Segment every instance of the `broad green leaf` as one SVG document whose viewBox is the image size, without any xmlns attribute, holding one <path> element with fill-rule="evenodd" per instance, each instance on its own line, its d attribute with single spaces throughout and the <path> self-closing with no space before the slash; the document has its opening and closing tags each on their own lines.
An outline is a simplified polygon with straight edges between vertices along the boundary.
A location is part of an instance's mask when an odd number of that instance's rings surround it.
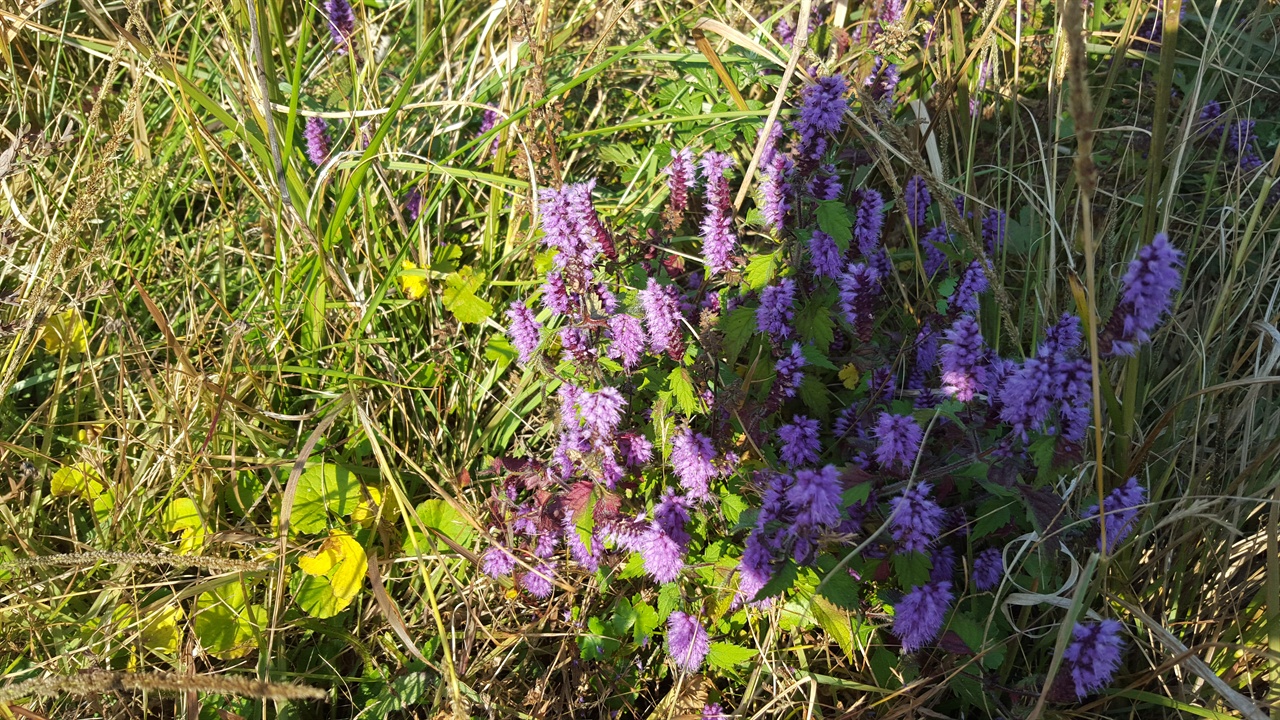
<svg viewBox="0 0 1280 720">
<path fill-rule="evenodd" d="M 809 302 L 796 316 L 796 327 L 802 341 L 812 344 L 816 351 L 825 355 L 833 341 L 835 324 L 831 317 L 830 308 L 825 304 L 818 302 Z"/>
<path fill-rule="evenodd" d="M 719 324 L 720 330 L 724 338 L 724 352 L 727 360 L 732 364 L 750 341 L 757 329 L 756 311 L 752 308 L 740 307 L 724 315 Z"/>
<path fill-rule="evenodd" d="M 932 568 L 931 559 L 925 554 L 918 552 L 911 552 L 907 553 L 897 553 L 892 556 L 894 571 L 900 585 L 904 589 L 909 589 L 915 586 L 922 585 L 929 581 Z"/>
<path fill-rule="evenodd" d="M 55 496 L 65 496 L 76 495 L 86 500 L 93 500 L 105 493 L 105 487 L 96 469 L 90 464 L 86 462 L 81 462 L 73 465 L 65 465 L 56 472 L 51 479 L 51 493 Z"/>
<path fill-rule="evenodd" d="M 700 410 L 701 404 L 696 395 L 687 370 L 683 368 L 677 367 L 671 371 L 667 379 L 667 388 L 672 394 L 681 411 L 686 415 L 694 415 Z"/>
<path fill-rule="evenodd" d="M 462 546 L 469 546 L 475 530 L 458 512 L 454 507 L 442 499 L 434 498 L 420 503 L 415 510 L 418 519 L 426 527 L 438 530 Z M 408 535 L 401 546 L 406 553 L 414 554 L 415 540 L 420 551 L 429 551 L 433 548 L 437 551 L 450 551 L 448 544 L 430 532 L 425 536 L 420 534 L 417 527 L 411 526 Z"/>
<path fill-rule="evenodd" d="M 631 629 L 634 641 L 638 644 L 642 643 L 644 639 L 652 635 L 661 622 L 658 612 L 647 603 L 639 602 L 632 606 L 637 617 Z"/>
<path fill-rule="evenodd" d="M 813 415 L 819 418 L 825 418 L 829 415 L 830 401 L 830 394 L 824 384 L 811 374 L 806 374 L 798 390 L 798 396 L 802 403 L 807 406 Z"/>
<path fill-rule="evenodd" d="M 243 584 L 239 582 L 233 582 L 201 595 L 197 599 L 193 624 L 194 630 L 204 652 L 220 660 L 229 660 L 244 656 L 258 646 L 257 636 L 267 624 L 267 615 L 264 607 L 246 604 Z"/>
<path fill-rule="evenodd" d="M 742 512 L 747 509 L 747 502 L 740 496 L 723 490 L 720 495 L 721 502 L 720 507 L 722 513 L 726 521 L 732 526 L 736 524 Z"/>
<path fill-rule="evenodd" d="M 297 562 L 302 574 L 294 593 L 299 606 L 311 617 L 326 618 L 334 616 L 350 605 L 362 586 L 364 576 L 368 569 L 367 556 L 362 546 L 350 534 L 340 530 L 332 530 L 330 535 L 315 554 L 300 557 Z"/>
<path fill-rule="evenodd" d="M 860 586 L 849 574 L 847 568 L 842 568 L 832 573 L 827 573 L 821 585 L 820 596 L 836 606 L 850 610 L 854 610 L 860 607 Z"/>
<path fill-rule="evenodd" d="M 731 670 L 738 665 L 748 662 L 759 654 L 755 648 L 748 648 L 724 642 L 712 642 L 706 659 L 710 666 L 725 670 Z"/>
<path fill-rule="evenodd" d="M 854 637 L 852 616 L 847 612 L 821 596 L 813 596 L 812 601 L 812 608 L 814 616 L 819 625 L 833 638 L 849 660 L 854 660 Z"/>
<path fill-rule="evenodd" d="M 595 526 L 595 507 L 601 496 L 598 486 L 593 486 L 584 505 L 573 517 L 575 524 L 575 531 L 588 553 L 592 553 L 592 545 Z"/>
<path fill-rule="evenodd" d="M 971 535 L 971 540 L 978 540 L 1005 526 L 1011 518 L 1011 503 L 999 498 L 992 498 L 979 506 Z"/>
<path fill-rule="evenodd" d="M 446 286 L 442 298 L 443 305 L 461 322 L 475 324 L 481 323 L 493 314 L 493 305 L 475 294 L 483 284 L 483 278 L 476 275 L 470 266 L 465 266 L 458 271 L 445 277 Z"/>
<path fill-rule="evenodd" d="M 843 253 L 848 251 L 850 242 L 852 238 L 852 220 L 848 211 L 842 201 L 820 201 L 817 211 L 818 225 L 823 232 L 832 237 Z"/>
<path fill-rule="evenodd" d="M 47 351 L 51 353 L 59 353 L 65 349 L 69 354 L 81 354 L 88 351 L 87 341 L 88 337 L 86 325 L 78 310 L 73 308 L 49 317 L 41 331 L 41 339 L 44 343 Z"/>
<path fill-rule="evenodd" d="M 753 602 L 762 600 L 782 594 L 793 586 L 798 576 L 798 570 L 794 561 L 788 558 L 780 568 L 776 570 L 774 576 L 758 592 L 752 600 Z"/>
<path fill-rule="evenodd" d="M 182 555 L 194 554 L 202 548 L 206 530 L 200 511 L 193 500 L 184 497 L 174 499 L 166 506 L 163 516 L 163 525 L 165 532 L 172 534 L 176 532 L 181 533 L 177 554 Z"/>
<path fill-rule="evenodd" d="M 290 525 L 294 532 L 306 534 L 318 534 L 328 530 L 330 516 L 345 517 L 353 512 L 362 499 L 360 484 L 356 476 L 343 466 L 324 462 L 310 465 L 304 470 L 299 479 Z"/>
<path fill-rule="evenodd" d="M 386 524 L 393 523 L 399 516 L 399 511 L 395 493 L 384 494 L 382 490 L 375 486 L 366 486 L 368 498 L 362 498 L 352 513 L 351 517 L 353 521 L 365 528 L 372 528 L 376 521 Z"/>
<path fill-rule="evenodd" d="M 658 612 L 659 620 L 665 622 L 670 615 L 679 605 L 681 599 L 681 595 L 679 585 L 673 582 L 663 585 L 659 591 L 658 604 Z"/>
<path fill-rule="evenodd" d="M 180 624 L 185 618 L 185 614 L 180 604 L 175 603 L 164 607 L 147 618 L 140 630 L 140 640 L 144 648 L 153 652 L 176 656 L 181 645 L 182 631 Z"/>
<path fill-rule="evenodd" d="M 823 352 L 812 346 L 806 346 L 802 348 L 802 352 L 806 360 L 807 367 L 815 367 L 834 371 L 839 370 L 826 356 Z"/>
<path fill-rule="evenodd" d="M 580 635 L 578 639 L 580 647 L 580 658 L 585 659 L 606 659 L 611 657 L 620 646 L 620 642 L 611 636 L 607 630 L 611 629 L 599 618 L 594 616 L 589 618 L 587 624 L 589 633 Z"/>
<path fill-rule="evenodd" d="M 779 252 L 755 256 L 749 261 L 744 273 L 744 279 L 749 289 L 759 290 L 770 283 L 773 279 L 777 271 L 777 266 L 780 256 Z"/>
</svg>

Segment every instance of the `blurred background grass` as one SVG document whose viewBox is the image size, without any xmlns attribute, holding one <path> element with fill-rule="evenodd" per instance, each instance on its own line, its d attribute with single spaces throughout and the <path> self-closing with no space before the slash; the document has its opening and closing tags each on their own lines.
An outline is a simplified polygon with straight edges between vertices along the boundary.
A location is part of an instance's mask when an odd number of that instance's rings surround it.
<svg viewBox="0 0 1280 720">
<path fill-rule="evenodd" d="M 531 223 L 535 188 L 598 176 L 601 211 L 624 242 L 643 243 L 661 208 L 668 150 L 689 145 L 734 150 L 744 166 L 788 53 L 768 31 L 774 18 L 795 20 L 796 3 L 369 2 L 357 5 L 352 53 L 334 53 L 322 5 L 269 1 L 133 3 L 19 1 L 0 8 L 0 87 L 6 99 L 0 145 L 1 465 L 8 482 L 0 509 L 0 558 L 50 558 L 36 567 L 5 566 L 0 583 L 0 664 L 8 682 L 99 667 L 300 681 L 332 690 L 328 706 L 214 695 L 101 692 L 20 701 L 19 708 L 49 716 L 429 716 L 441 712 L 498 717 L 672 713 L 671 679 L 643 673 L 627 687 L 579 661 L 570 608 L 582 618 L 608 599 L 591 580 L 536 607 L 477 573 L 467 554 L 480 549 L 491 460 L 540 446 L 544 383 L 513 365 L 500 310 L 534 284 L 540 262 Z M 1269 2 L 1205 3 L 1171 4 L 1163 47 L 1136 36 L 1160 11 L 1144 0 L 1095 1 L 1087 16 L 1099 180 L 1092 218 L 1099 272 L 1113 277 L 1157 229 L 1172 231 L 1187 254 L 1187 277 L 1177 312 L 1154 346 L 1111 378 L 1103 456 L 1117 476 L 1148 468 L 1152 507 L 1139 548 L 1110 559 L 1090 590 L 1139 607 L 1186 650 L 1149 628 L 1141 652 L 1151 672 L 1071 713 L 1164 717 L 1238 712 L 1185 666 L 1187 654 L 1203 659 L 1229 688 L 1265 707 L 1280 693 L 1280 463 L 1277 204 L 1265 202 L 1277 171 L 1277 8 Z M 974 205 L 1009 210 L 1011 253 L 997 263 L 1022 337 L 1072 304 L 1070 277 L 1083 274 L 1079 197 L 1070 169 L 1076 140 L 1064 90 L 1065 46 L 1053 3 L 943 2 L 908 5 L 907 21 L 838 59 L 826 50 L 874 19 L 878 4 L 834 3 L 806 61 L 864 78 L 874 54 L 895 58 L 903 71 L 900 96 L 923 103 L 896 114 L 904 133 L 883 133 L 864 115 L 853 133 L 887 158 L 872 171 L 906 179 L 896 152 L 924 158 Z M 383 557 L 350 611 L 325 620 L 297 611 L 284 558 L 322 547 L 315 533 L 277 542 L 281 498 L 306 480 L 298 462 L 323 459 L 353 469 L 368 489 L 351 501 L 383 512 L 365 525 Z M 749 714 L 912 717 L 939 686 L 914 682 L 882 688 L 868 661 L 849 663 L 820 632 L 773 638 Z M 1264 163 L 1246 172 L 1196 123 L 1201 105 L 1217 99 L 1230 119 L 1255 119 Z M 710 17 L 743 35 L 706 34 L 746 102 L 742 110 L 692 40 L 691 26 Z M 333 153 L 319 169 L 308 162 L 301 128 L 310 117 L 327 118 Z M 174 552 L 251 561 L 256 569 L 203 566 Z M 219 642 L 198 624 L 201 611 L 233 630 Z M 716 684 L 735 708 L 742 677 Z M 808 667 L 807 681 L 792 685 L 784 665 Z M 497 126 L 481 134 L 484 108 L 497 110 Z M 420 194 L 416 220 L 405 203 Z"/>
</svg>

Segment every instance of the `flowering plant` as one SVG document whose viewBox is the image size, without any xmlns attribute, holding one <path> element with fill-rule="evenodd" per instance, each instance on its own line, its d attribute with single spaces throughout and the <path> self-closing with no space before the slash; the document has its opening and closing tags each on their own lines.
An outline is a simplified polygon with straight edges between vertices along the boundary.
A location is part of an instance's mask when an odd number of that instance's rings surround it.
<svg viewBox="0 0 1280 720">
<path fill-rule="evenodd" d="M 612 230 L 596 211 L 593 180 L 540 191 L 541 242 L 550 254 L 550 268 L 538 293 L 508 309 L 510 339 L 529 372 L 543 375 L 556 398 L 545 454 L 496 460 L 498 482 L 490 506 L 495 543 L 484 555 L 483 571 L 541 599 L 589 573 L 616 598 L 611 620 L 593 616 L 580 644 L 588 660 L 642 646 L 663 626 L 672 670 L 691 674 L 710 665 L 728 673 L 756 652 L 745 644 L 750 619 L 768 617 L 784 632 L 821 625 L 846 653 L 873 640 L 872 671 L 902 678 L 948 654 L 974 656 L 975 672 L 956 681 L 964 702 L 975 702 L 1020 641 L 1034 642 L 1000 601 L 1012 588 L 1059 587 L 1076 554 L 1099 550 L 1099 519 L 1106 523 L 1106 553 L 1118 552 L 1139 525 L 1144 486 L 1133 478 L 1076 521 L 1056 482 L 1081 458 L 1092 418 L 1093 373 L 1081 320 L 1070 312 L 1048 320 L 1036 345 L 999 352 L 986 338 L 1007 328 L 989 299 L 991 257 L 1012 252 L 1009 216 L 998 210 L 976 211 L 934 179 L 912 173 L 903 185 L 872 183 L 868 158 L 842 136 L 851 92 L 845 77 L 833 74 L 804 87 L 794 120 L 760 129 L 758 205 L 743 224 L 735 215 L 733 184 L 745 164 L 720 151 L 673 150 L 666 172 L 668 226 L 696 228 L 697 237 Z M 1180 254 L 1162 234 L 1140 251 L 1121 280 L 1120 298 L 1098 333 L 1100 358 L 1135 354 L 1167 315 L 1180 281 Z M 1122 661 L 1123 624 L 1108 620 L 1076 626 L 1057 684 L 1081 697 L 1106 685 Z M 959 242 L 973 221 L 983 242 Z M 881 103 L 893 83 L 862 99 Z"/>
</svg>

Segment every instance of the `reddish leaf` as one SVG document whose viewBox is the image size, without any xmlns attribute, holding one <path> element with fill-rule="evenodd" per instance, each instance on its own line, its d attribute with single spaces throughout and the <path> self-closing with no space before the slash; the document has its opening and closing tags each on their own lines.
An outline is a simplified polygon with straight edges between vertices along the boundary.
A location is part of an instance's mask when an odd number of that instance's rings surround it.
<svg viewBox="0 0 1280 720">
<path fill-rule="evenodd" d="M 938 643 L 939 647 L 946 652 L 953 654 L 971 656 L 975 654 L 974 652 L 956 632 L 952 630 L 948 630 L 943 634 Z"/>
</svg>

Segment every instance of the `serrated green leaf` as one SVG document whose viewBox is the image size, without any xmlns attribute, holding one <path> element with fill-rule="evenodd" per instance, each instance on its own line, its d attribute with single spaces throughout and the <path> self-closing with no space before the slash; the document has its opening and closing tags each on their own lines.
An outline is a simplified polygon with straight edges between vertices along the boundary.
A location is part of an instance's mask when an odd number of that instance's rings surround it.
<svg viewBox="0 0 1280 720">
<path fill-rule="evenodd" d="M 720 494 L 721 501 L 720 505 L 721 511 L 726 520 L 731 526 L 737 523 L 742 512 L 747 509 L 747 503 L 742 497 L 732 493 L 725 491 Z"/>
<path fill-rule="evenodd" d="M 812 600 L 812 608 L 815 619 L 831 638 L 835 640 L 848 659 L 854 660 L 853 623 L 850 614 L 841 609 L 822 596 L 815 596 Z"/>
<path fill-rule="evenodd" d="M 843 491 L 841 498 L 842 506 L 846 508 L 859 503 L 865 502 L 870 496 L 871 487 L 871 482 L 861 482 Z"/>
<path fill-rule="evenodd" d="M 642 643 L 644 639 L 652 635 L 661 622 L 658 612 L 646 602 L 636 602 L 633 607 L 636 617 L 631 629 L 634 641 L 638 644 Z"/>
<path fill-rule="evenodd" d="M 696 394 L 687 370 L 678 366 L 669 373 L 667 380 L 667 389 L 672 395 L 681 411 L 686 415 L 695 415 L 701 408 L 701 404 Z"/>
<path fill-rule="evenodd" d="M 838 607 L 850 610 L 858 609 L 861 604 L 859 584 L 849 574 L 847 568 L 841 568 L 833 573 L 828 573 L 821 584 L 819 595 Z"/>
<path fill-rule="evenodd" d="M 681 593 L 678 584 L 674 583 L 669 583 L 662 586 L 659 591 L 657 615 L 660 622 L 665 622 L 670 615 L 679 605 L 681 598 Z"/>
<path fill-rule="evenodd" d="M 815 367 L 825 369 L 832 371 L 838 371 L 838 369 L 826 356 L 826 355 L 813 346 L 803 346 L 802 353 L 806 360 L 806 367 Z"/>
<path fill-rule="evenodd" d="M 901 588 L 906 589 L 925 584 L 929 581 L 932 568 L 931 559 L 926 554 L 916 552 L 897 553 L 892 556 L 894 571 Z"/>
<path fill-rule="evenodd" d="M 732 364 L 750 341 L 757 329 L 756 313 L 754 309 L 743 307 L 739 307 L 723 316 L 719 324 L 719 328 L 724 338 L 724 350 L 727 361 Z"/>
<path fill-rule="evenodd" d="M 483 278 L 476 275 L 471 267 L 467 266 L 445 277 L 446 286 L 442 296 L 443 305 L 461 322 L 476 324 L 481 323 L 493 314 L 493 305 L 475 294 L 483 284 Z"/>
<path fill-rule="evenodd" d="M 811 344 L 817 351 L 825 355 L 834 339 L 835 322 L 832 318 L 829 306 L 812 300 L 796 316 L 796 328 L 801 340 L 807 345 Z"/>
<path fill-rule="evenodd" d="M 780 251 L 770 254 L 754 256 L 748 263 L 743 276 L 745 282 L 750 289 L 760 290 L 772 281 L 777 271 L 777 266 L 780 256 Z"/>
<path fill-rule="evenodd" d="M 731 670 L 738 665 L 748 662 L 758 654 L 757 649 L 744 647 L 724 642 L 712 642 L 706 658 L 710 666 L 725 670 Z"/>
<path fill-rule="evenodd" d="M 819 228 L 836 242 L 842 253 L 847 252 L 852 238 L 852 229 L 853 223 L 849 213 L 842 201 L 834 200 L 819 202 L 817 214 Z"/>
<path fill-rule="evenodd" d="M 757 593 L 751 602 L 755 602 L 779 595 L 793 587 L 798 576 L 798 568 L 794 561 L 788 558 L 781 567 L 776 570 L 774 576 Z"/>
<path fill-rule="evenodd" d="M 808 407 L 812 415 L 822 419 L 828 418 L 830 406 L 830 394 L 824 384 L 811 374 L 806 374 L 798 390 L 798 396 L 802 403 Z"/>
<path fill-rule="evenodd" d="M 619 579 L 629 579 L 643 576 L 645 573 L 643 561 L 643 557 L 638 553 L 630 553 L 626 564 L 619 573 Z"/>
<path fill-rule="evenodd" d="M 972 540 L 978 540 L 1007 525 L 1010 519 L 1012 504 L 1001 500 L 996 497 L 981 504 L 978 509 L 978 515 L 970 534 Z"/>
</svg>

